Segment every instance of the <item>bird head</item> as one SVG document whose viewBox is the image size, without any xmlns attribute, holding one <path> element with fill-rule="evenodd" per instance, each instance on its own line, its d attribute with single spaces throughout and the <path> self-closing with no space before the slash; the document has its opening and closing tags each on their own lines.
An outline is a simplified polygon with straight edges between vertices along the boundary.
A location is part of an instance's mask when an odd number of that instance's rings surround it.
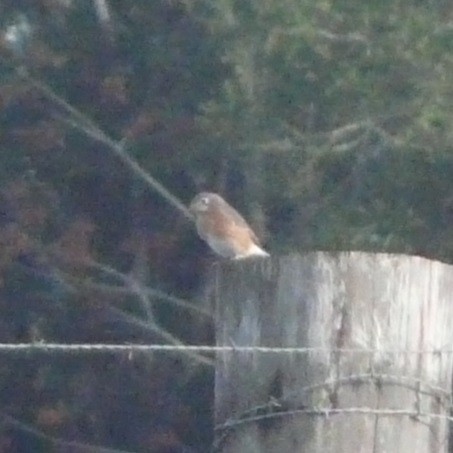
<svg viewBox="0 0 453 453">
<path fill-rule="evenodd" d="M 189 206 L 189 210 L 195 217 L 206 212 L 211 209 L 214 204 L 219 201 L 220 197 L 213 193 L 206 192 L 202 192 L 196 196 L 192 201 Z"/>
</svg>

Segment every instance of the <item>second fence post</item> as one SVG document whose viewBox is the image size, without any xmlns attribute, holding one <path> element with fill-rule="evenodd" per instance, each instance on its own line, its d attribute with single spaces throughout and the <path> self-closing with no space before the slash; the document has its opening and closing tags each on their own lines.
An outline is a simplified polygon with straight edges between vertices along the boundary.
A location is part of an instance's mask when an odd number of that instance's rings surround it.
<svg viewBox="0 0 453 453">
<path fill-rule="evenodd" d="M 315 253 L 241 263 L 228 263 L 219 267 L 216 285 L 216 330 L 218 346 L 234 347 L 233 351 L 219 352 L 217 357 L 215 399 L 216 427 L 214 451 L 225 453 L 284 453 L 288 452 L 331 453 L 416 453 L 446 453 L 448 449 L 448 433 L 451 398 L 453 334 L 453 267 L 418 257 L 352 252 L 339 254 Z M 308 348 L 297 351 L 241 350 L 242 346 L 278 348 Z"/>
</svg>

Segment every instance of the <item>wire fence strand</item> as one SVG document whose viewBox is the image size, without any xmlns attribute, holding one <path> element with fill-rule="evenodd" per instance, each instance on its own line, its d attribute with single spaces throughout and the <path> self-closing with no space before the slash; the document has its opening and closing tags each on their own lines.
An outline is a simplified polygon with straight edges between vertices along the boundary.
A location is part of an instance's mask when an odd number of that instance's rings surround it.
<svg viewBox="0 0 453 453">
<path fill-rule="evenodd" d="M 402 355 L 407 354 L 424 355 L 428 354 L 438 356 L 445 354 L 453 354 L 453 349 L 449 348 L 437 348 L 417 350 L 364 348 L 337 348 L 315 347 L 277 347 L 255 346 L 242 346 L 184 345 L 162 344 L 115 344 L 93 343 L 78 343 L 74 344 L 58 343 L 34 342 L 36 343 L 0 343 L 0 352 L 20 353 L 21 352 L 37 352 L 50 353 L 54 352 L 69 353 L 99 353 L 144 352 L 165 352 L 186 353 L 193 352 L 214 354 L 217 353 L 235 353 L 239 352 L 248 353 L 275 354 L 339 353 L 356 354 L 387 354 Z"/>
</svg>

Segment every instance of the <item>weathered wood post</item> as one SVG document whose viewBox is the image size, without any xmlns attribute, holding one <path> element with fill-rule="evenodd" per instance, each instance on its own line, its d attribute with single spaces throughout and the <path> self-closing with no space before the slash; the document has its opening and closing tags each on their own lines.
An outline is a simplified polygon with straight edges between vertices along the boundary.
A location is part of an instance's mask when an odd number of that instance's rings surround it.
<svg viewBox="0 0 453 453">
<path fill-rule="evenodd" d="M 216 321 L 217 345 L 233 348 L 217 354 L 215 394 L 216 432 L 214 450 L 223 453 L 423 453 L 447 453 L 452 370 L 453 330 L 453 266 L 418 257 L 354 252 L 333 254 L 320 252 L 251 262 L 228 263 L 219 267 L 216 285 Z M 265 348 L 308 348 L 304 351 L 270 351 Z M 263 350 L 242 350 L 247 346 Z"/>
</svg>

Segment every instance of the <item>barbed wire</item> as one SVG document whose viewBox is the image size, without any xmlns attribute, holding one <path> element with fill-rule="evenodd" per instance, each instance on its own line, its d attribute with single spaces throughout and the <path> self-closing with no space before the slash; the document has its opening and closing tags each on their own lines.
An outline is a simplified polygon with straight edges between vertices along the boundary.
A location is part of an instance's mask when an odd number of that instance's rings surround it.
<svg viewBox="0 0 453 453">
<path fill-rule="evenodd" d="M 238 424 L 242 420 L 248 420 L 257 416 L 257 413 L 274 413 L 275 409 L 281 412 L 283 407 L 287 407 L 295 399 L 299 399 L 301 396 L 311 394 L 317 391 L 345 385 L 374 384 L 380 387 L 387 385 L 398 386 L 413 391 L 418 395 L 422 395 L 436 398 L 438 400 L 444 400 L 446 404 L 445 408 L 450 410 L 453 409 L 451 402 L 451 390 L 437 386 L 420 378 L 411 376 L 383 373 L 364 373 L 360 374 L 349 374 L 327 379 L 321 382 L 305 386 L 296 390 L 288 392 L 282 397 L 278 399 L 272 398 L 264 404 L 255 405 L 227 420 L 222 424 L 215 427 L 215 431 L 220 431 L 234 425 Z"/>
<path fill-rule="evenodd" d="M 230 420 L 223 424 L 215 427 L 215 432 L 224 431 L 222 434 L 217 436 L 212 446 L 211 453 L 215 453 L 220 451 L 220 447 L 225 441 L 229 433 L 238 427 L 245 424 L 260 422 L 267 420 L 285 417 L 292 417 L 304 415 L 327 417 L 342 414 L 353 414 L 370 415 L 388 417 L 395 417 L 399 416 L 408 417 L 415 421 L 422 422 L 422 418 L 433 420 L 444 420 L 453 422 L 453 417 L 445 414 L 443 414 L 406 409 L 374 409 L 367 407 L 347 407 L 343 408 L 321 407 L 313 407 L 311 408 L 304 408 L 281 411 L 277 411 L 234 420 Z"/>
<path fill-rule="evenodd" d="M 295 347 L 238 346 L 188 345 L 158 344 L 125 344 L 81 343 L 75 344 L 35 342 L 36 343 L 0 343 L 0 353 L 71 353 L 75 354 L 96 353 L 131 353 L 135 352 L 160 353 L 239 353 L 288 354 L 336 353 L 359 354 L 394 354 L 398 355 L 411 354 L 430 354 L 439 356 L 443 354 L 453 354 L 453 349 L 434 348 L 421 350 L 362 348 Z M 367 407 L 325 407 L 319 406 L 292 408 L 288 406 L 287 398 L 280 400 L 271 398 L 268 402 L 248 409 L 238 416 L 229 419 L 214 427 L 215 437 L 211 452 L 218 452 L 220 447 L 233 432 L 242 425 L 261 422 L 267 420 L 306 415 L 327 417 L 339 414 L 356 414 L 392 417 L 399 416 L 408 417 L 416 421 L 429 425 L 428 421 L 441 419 L 453 422 L 453 417 L 445 413 L 438 413 L 421 411 L 419 407 L 412 409 L 389 409 L 383 408 L 375 409 Z M 450 398 L 451 394 L 448 390 L 425 382 L 418 378 L 386 374 L 377 374 L 373 372 L 339 377 L 299 389 L 297 393 L 311 392 L 334 385 L 349 384 L 357 385 L 361 383 L 373 382 L 377 385 L 399 385 L 428 396 L 445 401 L 444 411 L 452 408 Z"/>
<path fill-rule="evenodd" d="M 413 354 L 417 355 L 424 354 L 440 355 L 445 354 L 453 354 L 453 349 L 449 348 L 444 349 L 440 348 L 424 349 L 420 350 L 402 349 L 354 348 L 301 347 L 277 347 L 255 346 L 238 346 L 234 345 L 228 346 L 198 345 L 151 344 L 116 344 L 94 343 L 55 343 L 35 342 L 33 343 L 0 343 L 0 352 L 41 352 L 45 353 L 58 352 L 80 353 L 99 352 L 108 352 L 112 353 L 123 352 L 170 352 L 229 353 L 235 353 L 239 352 L 250 353 L 275 354 L 296 354 L 319 353 L 380 354 Z"/>
<path fill-rule="evenodd" d="M 407 416 L 416 419 L 420 418 L 441 419 L 451 421 L 453 421 L 453 416 L 443 414 L 427 412 L 421 412 L 416 410 L 402 409 L 374 409 L 366 407 L 350 407 L 342 408 L 321 407 L 317 408 L 312 408 L 296 409 L 259 415 L 229 422 L 215 428 L 217 431 L 224 429 L 231 428 L 248 423 L 274 418 L 302 415 L 314 415 L 328 417 L 331 415 L 344 414 L 363 414 L 387 416 Z"/>
</svg>

